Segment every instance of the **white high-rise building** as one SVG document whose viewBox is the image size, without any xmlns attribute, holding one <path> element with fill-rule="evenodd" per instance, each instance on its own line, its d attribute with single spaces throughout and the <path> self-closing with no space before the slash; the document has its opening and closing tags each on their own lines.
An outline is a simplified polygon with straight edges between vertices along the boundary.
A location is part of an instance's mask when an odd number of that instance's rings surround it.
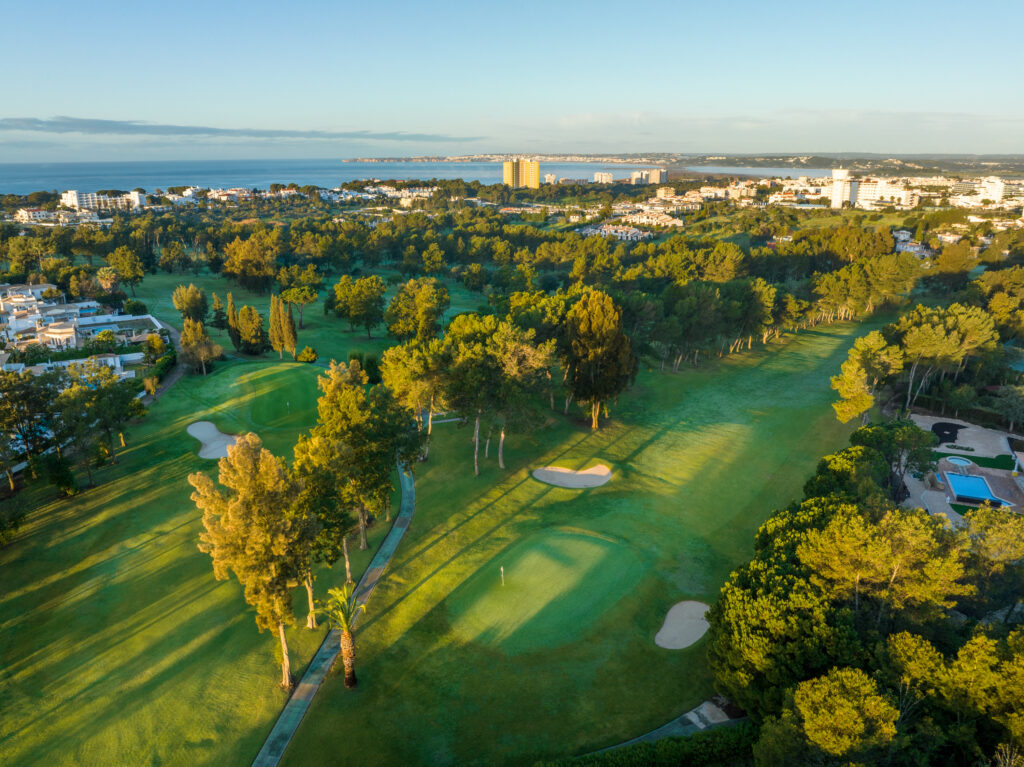
<svg viewBox="0 0 1024 767">
<path fill-rule="evenodd" d="M 834 209 L 839 209 L 843 207 L 845 202 L 853 205 L 856 201 L 856 182 L 851 180 L 849 169 L 838 168 L 832 170 L 832 185 L 830 199 L 830 206 Z"/>
<path fill-rule="evenodd" d="M 1001 178 L 992 176 L 984 178 L 978 188 L 978 200 L 990 200 L 996 203 L 1001 202 L 1005 195 L 1005 184 Z"/>
<path fill-rule="evenodd" d="M 544 184 L 553 184 L 557 183 L 557 178 L 556 174 L 549 173 L 544 175 Z"/>
<path fill-rule="evenodd" d="M 609 172 L 595 172 L 593 178 L 593 183 L 609 184 L 613 183 L 613 174 Z"/>
</svg>

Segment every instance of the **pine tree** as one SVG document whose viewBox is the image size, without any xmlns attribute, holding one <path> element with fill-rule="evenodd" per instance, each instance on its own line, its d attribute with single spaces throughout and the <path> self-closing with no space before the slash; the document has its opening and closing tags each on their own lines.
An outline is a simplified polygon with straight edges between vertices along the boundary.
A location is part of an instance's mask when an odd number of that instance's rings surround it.
<svg viewBox="0 0 1024 767">
<path fill-rule="evenodd" d="M 280 304 L 283 323 L 283 337 L 284 349 L 290 353 L 294 360 L 297 352 L 297 331 L 291 304 L 288 305 L 287 314 L 283 310 L 284 305 L 282 301 Z"/>
<path fill-rule="evenodd" d="M 213 316 L 210 323 L 213 327 L 223 330 L 227 328 L 227 317 L 223 303 L 217 293 L 212 293 L 212 306 Z"/>
<path fill-rule="evenodd" d="M 279 352 L 279 358 L 283 357 L 283 351 L 285 347 L 284 332 L 284 325 L 282 315 L 282 303 L 275 295 L 271 295 L 270 305 L 269 334 L 270 345 L 274 350 Z"/>
<path fill-rule="evenodd" d="M 224 581 L 232 572 L 243 586 L 245 601 L 255 608 L 257 627 L 277 632 L 282 649 L 282 686 L 290 689 L 292 682 L 285 626 L 294 624 L 291 583 L 299 577 L 305 563 L 298 561 L 296 540 L 302 537 L 302 531 L 295 526 L 299 520 L 290 511 L 297 496 L 297 487 L 290 477 L 284 461 L 263 448 L 260 439 L 254 434 L 241 435 L 219 464 L 219 482 L 228 490 L 224 494 L 205 473 L 193 473 L 187 479 L 195 489 L 191 497 L 203 515 L 204 532 L 200 534 L 199 550 L 211 555 L 215 576 Z"/>
<path fill-rule="evenodd" d="M 599 414 L 602 406 L 625 390 L 635 378 L 638 365 L 631 343 L 623 328 L 621 311 L 614 303 L 611 297 L 601 291 L 591 290 L 584 295 L 568 314 L 566 325 L 567 344 L 563 354 L 566 387 L 573 398 L 579 402 L 589 404 L 591 411 L 591 428 L 596 431 L 599 426 Z"/>
<path fill-rule="evenodd" d="M 240 336 L 238 328 L 238 322 L 239 318 L 235 306 L 232 293 L 228 291 L 227 296 L 227 331 L 232 344 L 236 350 L 240 350 Z"/>
</svg>

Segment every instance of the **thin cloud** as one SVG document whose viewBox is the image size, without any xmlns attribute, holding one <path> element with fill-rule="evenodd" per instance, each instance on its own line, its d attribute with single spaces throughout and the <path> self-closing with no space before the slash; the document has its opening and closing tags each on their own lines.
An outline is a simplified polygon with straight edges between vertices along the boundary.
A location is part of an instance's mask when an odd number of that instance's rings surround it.
<svg viewBox="0 0 1024 767">
<path fill-rule="evenodd" d="M 125 121 L 56 116 L 48 119 L 34 118 L 0 118 L 0 131 L 16 131 L 59 134 L 74 133 L 89 135 L 173 136 L 188 137 L 200 136 L 263 139 L 346 140 L 356 139 L 363 140 L 405 142 L 462 142 L 479 140 L 484 137 L 462 137 L 443 134 L 415 133 L 400 131 L 381 132 L 371 131 L 331 131 L 241 128 L 221 128 L 201 126 L 158 124 L 131 120 Z"/>
</svg>

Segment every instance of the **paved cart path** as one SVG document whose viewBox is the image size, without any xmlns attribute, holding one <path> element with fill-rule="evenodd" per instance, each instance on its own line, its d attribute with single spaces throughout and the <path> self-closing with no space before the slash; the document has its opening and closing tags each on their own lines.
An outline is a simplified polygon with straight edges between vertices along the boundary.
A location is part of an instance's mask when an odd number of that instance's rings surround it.
<svg viewBox="0 0 1024 767">
<path fill-rule="evenodd" d="M 253 767 L 276 767 L 339 652 L 340 631 L 334 629 L 328 633 L 282 711 L 253 763 Z M 357 604 L 365 604 L 369 599 L 410 523 L 415 504 L 415 490 L 412 473 L 402 470 L 399 475 L 402 494 L 400 510 L 396 517 L 392 528 L 380 546 L 356 587 Z"/>
</svg>

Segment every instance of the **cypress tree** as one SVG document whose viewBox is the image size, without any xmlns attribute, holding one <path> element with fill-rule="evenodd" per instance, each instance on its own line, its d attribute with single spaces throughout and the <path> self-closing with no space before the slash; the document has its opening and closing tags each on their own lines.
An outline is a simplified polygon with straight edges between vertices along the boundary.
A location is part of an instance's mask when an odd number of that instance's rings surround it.
<svg viewBox="0 0 1024 767">
<path fill-rule="evenodd" d="M 243 306 L 239 312 L 237 330 L 239 338 L 239 350 L 247 354 L 259 355 L 265 351 L 269 345 L 266 331 L 263 324 L 263 318 L 256 309 L 250 306 Z"/>
<path fill-rule="evenodd" d="M 290 353 L 295 358 L 297 351 L 297 332 L 291 304 L 288 304 L 288 309 L 286 314 L 283 310 L 283 302 L 280 304 L 282 317 L 284 349 Z"/>
<path fill-rule="evenodd" d="M 271 346 L 274 350 L 279 352 L 279 358 L 283 358 L 283 351 L 285 347 L 284 324 L 282 314 L 282 303 L 276 296 L 272 294 L 270 304 L 269 338 Z"/>
<path fill-rule="evenodd" d="M 227 317 L 225 311 L 224 305 L 220 298 L 216 293 L 212 293 L 212 306 L 213 316 L 210 323 L 213 327 L 223 330 L 227 328 Z"/>
<path fill-rule="evenodd" d="M 239 317 L 233 299 L 232 292 L 227 292 L 227 328 L 228 334 L 233 346 L 237 350 L 241 350 L 240 339 L 240 334 L 238 329 Z"/>
</svg>

